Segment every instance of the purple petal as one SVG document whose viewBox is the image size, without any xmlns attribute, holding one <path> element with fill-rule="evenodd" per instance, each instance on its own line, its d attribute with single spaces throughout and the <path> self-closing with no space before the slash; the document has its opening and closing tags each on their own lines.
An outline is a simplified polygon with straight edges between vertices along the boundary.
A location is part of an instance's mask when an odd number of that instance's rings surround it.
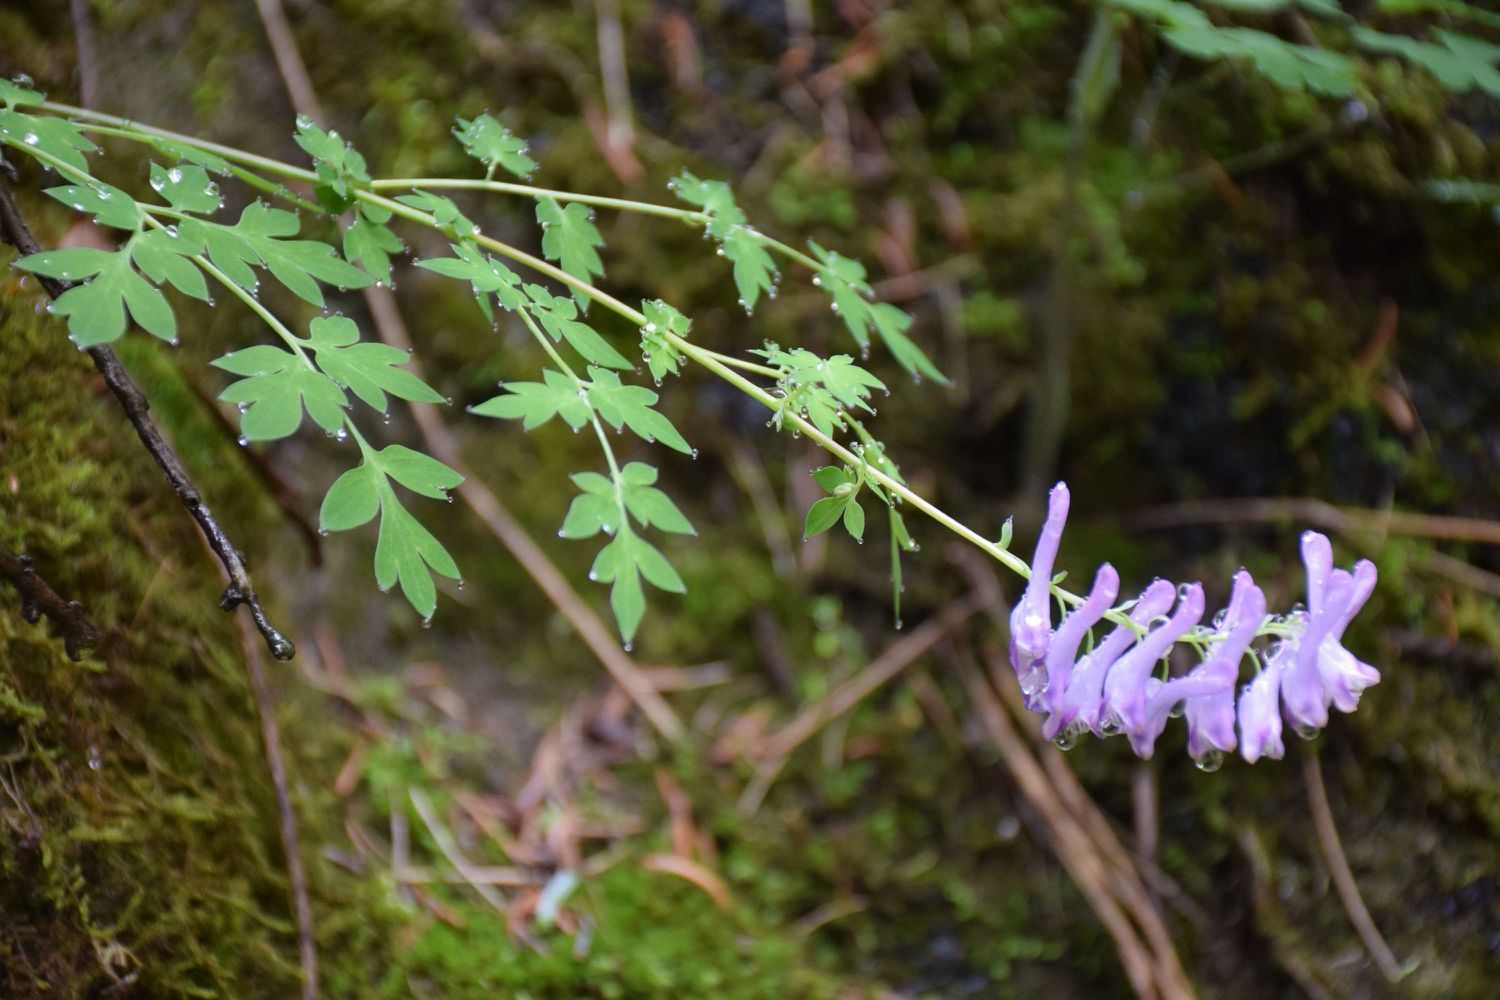
<svg viewBox="0 0 1500 1000">
<path fill-rule="evenodd" d="M 1360 660 L 1342 646 L 1341 640 L 1345 629 L 1368 599 L 1375 585 L 1377 574 L 1374 565 L 1365 559 L 1354 565 L 1352 592 L 1347 606 L 1319 647 L 1318 669 L 1327 696 L 1335 707 L 1344 712 L 1353 712 L 1357 706 L 1362 690 L 1380 682 L 1380 673 L 1376 668 Z"/>
<path fill-rule="evenodd" d="M 1154 686 L 1148 683 L 1148 696 L 1142 723 L 1129 733 L 1133 748 L 1138 755 L 1149 759 L 1173 707 L 1181 702 L 1188 717 L 1190 751 L 1195 758 L 1202 758 L 1210 749 L 1233 750 L 1235 746 L 1233 694 L 1243 653 L 1258 631 L 1265 609 L 1264 595 L 1243 569 L 1237 575 L 1221 633 L 1227 632 L 1208 659 L 1185 675 Z M 1212 726 L 1214 738 L 1207 747 L 1199 738 L 1198 726 L 1205 722 Z M 1211 716 L 1204 717 L 1202 705 L 1210 705 L 1215 710 Z"/>
<path fill-rule="evenodd" d="M 1062 712 L 1079 645 L 1086 632 L 1100 621 L 1117 596 L 1119 583 L 1117 571 L 1106 562 L 1098 570 L 1091 590 L 1084 602 L 1065 617 L 1053 636 L 1046 658 L 1048 684 L 1040 699 L 1042 709 L 1051 713 L 1043 728 L 1044 737 L 1053 739 L 1063 726 Z"/>
<path fill-rule="evenodd" d="M 1064 697 L 1060 726 L 1064 729 L 1074 726 L 1090 729 L 1098 735 L 1106 735 L 1100 728 L 1104 682 L 1113 664 L 1135 639 L 1136 632 L 1122 625 L 1115 628 L 1097 647 L 1075 664 Z M 1143 626 L 1167 610 L 1175 597 L 1176 591 L 1170 581 L 1156 580 L 1144 590 L 1129 613 L 1130 620 Z"/>
<path fill-rule="evenodd" d="M 1308 609 L 1310 613 L 1315 614 L 1321 609 L 1327 582 L 1333 567 L 1333 556 L 1330 542 L 1326 536 L 1314 531 L 1305 531 L 1301 537 L 1301 549 L 1307 577 Z"/>
<path fill-rule="evenodd" d="M 1173 644 L 1201 619 L 1204 609 L 1204 597 L 1201 584 L 1195 582 L 1184 587 L 1177 607 L 1169 620 L 1147 634 L 1114 665 L 1104 682 L 1104 720 L 1128 732 L 1138 729 L 1145 721 L 1146 682 L 1156 664 Z"/>
<path fill-rule="evenodd" d="M 1046 685 L 1044 660 L 1051 636 L 1051 607 L 1050 586 L 1056 556 L 1069 509 L 1070 497 L 1066 484 L 1059 482 L 1049 494 L 1048 511 L 1030 567 L 1030 575 L 1022 598 L 1013 611 L 1010 622 L 1012 664 L 1021 683 L 1023 691 L 1030 699 Z"/>
<path fill-rule="evenodd" d="M 1327 578 L 1326 587 L 1321 594 L 1320 606 L 1310 614 L 1304 633 L 1296 641 L 1296 649 L 1282 678 L 1281 695 L 1286 716 L 1301 737 L 1307 738 L 1327 724 L 1327 707 L 1330 699 L 1320 668 L 1320 652 L 1324 641 L 1343 614 L 1353 593 L 1353 579 L 1350 573 L 1335 569 Z"/>
<path fill-rule="evenodd" d="M 1291 653 L 1287 644 L 1282 644 L 1273 654 L 1256 678 L 1242 688 L 1238 703 L 1239 741 L 1241 754 L 1248 763 L 1254 763 L 1263 756 L 1279 760 L 1284 754 L 1281 718 L 1277 703 L 1283 667 Z"/>
<path fill-rule="evenodd" d="M 1248 572 L 1242 570 L 1237 574 L 1224 626 L 1230 634 L 1216 648 L 1213 655 L 1200 669 L 1221 686 L 1214 692 L 1187 699 L 1185 710 L 1189 754 L 1200 762 L 1213 752 L 1229 753 L 1236 749 L 1234 691 L 1243 654 L 1255 637 L 1265 613 L 1266 603 L 1263 592 L 1253 582 Z"/>
</svg>

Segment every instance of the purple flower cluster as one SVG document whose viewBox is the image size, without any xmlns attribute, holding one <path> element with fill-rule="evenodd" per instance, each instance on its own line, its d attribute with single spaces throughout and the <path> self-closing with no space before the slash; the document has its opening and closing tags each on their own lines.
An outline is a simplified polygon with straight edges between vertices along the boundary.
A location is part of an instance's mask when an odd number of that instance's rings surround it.
<svg viewBox="0 0 1500 1000">
<path fill-rule="evenodd" d="M 1376 569 L 1363 559 L 1350 570 L 1335 569 L 1329 539 L 1317 532 L 1305 532 L 1300 543 L 1307 576 L 1307 605 L 1267 620 L 1265 595 L 1244 569 L 1235 574 L 1229 605 L 1208 626 L 1200 625 L 1205 609 L 1203 587 L 1197 582 L 1177 587 L 1156 579 L 1134 601 L 1120 607 L 1131 624 L 1119 624 L 1079 656 L 1082 640 L 1105 618 L 1119 595 L 1119 577 L 1110 564 L 1100 566 L 1088 595 L 1053 628 L 1050 585 L 1069 505 L 1069 489 L 1060 482 L 1052 491 L 1027 586 L 1012 614 L 1010 655 L 1028 708 L 1048 715 L 1042 732 L 1066 749 L 1085 731 L 1104 736 L 1124 733 L 1139 756 L 1149 759 L 1169 717 L 1185 716 L 1190 754 L 1203 770 L 1216 770 L 1224 754 L 1238 749 L 1247 761 L 1283 757 L 1283 718 L 1299 736 L 1310 739 L 1327 724 L 1329 706 L 1352 713 L 1363 690 L 1381 679 L 1377 669 L 1359 660 L 1341 644 L 1344 631 L 1374 590 Z M 1183 639 L 1200 653 L 1201 662 L 1184 674 L 1164 679 L 1156 675 L 1165 658 Z M 1241 662 L 1247 653 L 1258 668 L 1254 678 L 1237 691 Z M 1262 649 L 1251 648 L 1264 627 L 1271 641 Z"/>
</svg>

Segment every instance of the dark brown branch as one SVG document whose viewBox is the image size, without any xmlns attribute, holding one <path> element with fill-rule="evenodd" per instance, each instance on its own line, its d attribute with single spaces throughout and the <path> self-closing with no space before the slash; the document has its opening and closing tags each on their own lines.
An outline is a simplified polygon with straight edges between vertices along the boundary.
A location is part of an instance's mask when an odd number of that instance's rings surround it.
<svg viewBox="0 0 1500 1000">
<path fill-rule="evenodd" d="M 271 625 L 255 593 L 242 558 L 191 481 L 179 458 L 150 418 L 149 403 L 113 349 L 103 344 L 86 349 L 142 442 L 204 534 L 210 546 L 226 571 L 229 581 L 219 603 L 224 610 L 231 612 L 241 605 L 245 605 L 272 655 L 279 660 L 290 660 L 296 651 L 292 642 Z M 0 183 L 0 236 L 26 256 L 42 251 L 29 230 L 8 188 Z M 70 287 L 69 283 L 43 277 L 39 281 L 54 301 Z"/>
<path fill-rule="evenodd" d="M 14 554 L 0 547 L 0 576 L 12 583 L 22 593 L 21 615 L 27 622 L 35 624 L 45 615 L 62 631 L 66 654 L 75 661 L 80 659 L 84 651 L 96 647 L 100 641 L 100 634 L 80 603 L 62 598 L 33 570 L 30 556 Z"/>
</svg>

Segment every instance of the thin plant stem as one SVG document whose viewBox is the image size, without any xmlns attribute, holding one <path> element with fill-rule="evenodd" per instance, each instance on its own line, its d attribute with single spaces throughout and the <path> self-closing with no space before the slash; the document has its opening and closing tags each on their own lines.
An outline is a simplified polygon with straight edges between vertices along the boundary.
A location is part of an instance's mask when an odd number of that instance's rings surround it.
<svg viewBox="0 0 1500 1000">
<path fill-rule="evenodd" d="M 662 336 L 683 354 L 778 415 L 787 424 L 845 463 L 866 470 L 866 477 L 993 558 L 1025 580 L 1030 578 L 1030 567 L 1024 559 L 959 520 L 890 475 L 870 466 L 859 455 L 800 415 L 783 407 L 780 399 L 736 370 L 745 369 L 767 378 L 780 374 L 770 369 L 741 362 L 691 342 L 668 330 Z M 414 187 L 483 190 L 535 197 L 545 197 L 694 222 L 708 221 L 707 214 L 645 202 L 585 195 L 493 180 L 459 180 L 436 178 L 401 178 L 372 181 L 370 188 L 354 191 L 357 200 L 379 207 L 402 219 L 445 232 L 445 227 L 430 214 L 384 196 L 379 191 Z M 158 138 L 180 143 L 268 173 L 311 183 L 318 180 L 314 172 L 246 151 L 123 118 L 55 102 L 44 102 L 41 108 L 87 122 L 111 126 L 120 137 Z M 468 236 L 477 244 L 579 292 L 638 328 L 647 325 L 645 314 L 620 299 L 534 255 L 476 230 Z M 819 262 L 796 248 L 756 232 L 763 244 L 815 270 L 821 270 Z M 1132 621 L 1122 607 L 1107 610 L 1104 618 L 1140 634 L 1147 628 Z M 1082 605 L 1083 598 L 1053 583 L 1049 590 L 1067 606 Z M 265 319 L 271 314 L 231 282 L 228 286 Z M 1285 629 L 1268 616 L 1260 634 L 1277 634 Z M 1215 642 L 1221 637 L 1209 634 L 1204 640 Z"/>
</svg>

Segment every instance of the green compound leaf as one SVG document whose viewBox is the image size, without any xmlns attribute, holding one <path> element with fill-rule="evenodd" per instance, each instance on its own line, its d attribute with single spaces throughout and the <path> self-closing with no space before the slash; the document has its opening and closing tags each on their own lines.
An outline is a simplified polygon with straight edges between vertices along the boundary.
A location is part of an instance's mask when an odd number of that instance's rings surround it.
<svg viewBox="0 0 1500 1000">
<path fill-rule="evenodd" d="M 296 121 L 297 130 L 293 139 L 312 157 L 318 181 L 314 189 L 320 202 L 332 212 L 340 213 L 354 206 L 356 189 L 368 187 L 371 180 L 364 157 L 359 153 L 336 132 L 324 130 L 305 115 L 299 115 Z"/>
<path fill-rule="evenodd" d="M 695 454 L 694 450 L 666 417 L 652 408 L 658 400 L 658 394 L 643 387 L 623 384 L 614 372 L 590 366 L 588 373 L 591 384 L 587 390 L 588 401 L 603 420 L 617 430 L 627 426 L 636 434 L 648 442 L 658 441 L 684 454 Z"/>
<path fill-rule="evenodd" d="M 612 497 L 604 497 L 586 492 L 574 497 L 559 533 L 560 537 L 571 539 L 585 539 L 602 532 L 613 535 L 618 528 L 620 516 L 619 507 Z"/>
<path fill-rule="evenodd" d="M 704 181 L 687 171 L 669 181 L 669 187 L 681 200 L 697 207 L 709 216 L 707 232 L 720 243 L 720 253 L 732 262 L 734 276 L 741 303 L 748 313 L 752 312 L 762 294 L 774 295 L 777 273 L 774 262 L 758 234 L 746 224 L 746 217 L 736 204 L 730 187 L 722 181 Z"/>
<path fill-rule="evenodd" d="M 613 584 L 610 601 L 621 633 L 628 646 L 644 613 L 646 601 L 641 577 L 658 588 L 678 593 L 685 592 L 686 586 L 662 553 L 635 533 L 626 518 L 627 514 L 644 527 L 654 527 L 670 533 L 695 534 L 691 524 L 666 494 L 654 486 L 658 470 L 647 464 L 633 461 L 620 470 L 617 481 L 596 472 L 580 472 L 571 477 L 581 492 L 571 504 L 559 534 L 564 538 L 583 539 L 602 533 L 613 537 L 597 555 L 589 574 L 591 580 Z"/>
<path fill-rule="evenodd" d="M 1334 97 L 1349 97 L 1355 90 L 1355 62 L 1347 56 L 1324 49 L 1287 42 L 1270 33 L 1246 28 L 1217 26 L 1198 7 L 1176 0 L 1110 0 L 1115 6 L 1152 19 L 1158 24 L 1166 41 L 1181 52 L 1200 59 L 1244 59 L 1273 83 L 1291 89 L 1308 90 Z M 1218 5 L 1252 9 L 1253 0 L 1232 0 Z M 1312 4 L 1319 12 L 1329 13 L 1326 4 Z M 1269 5 L 1257 9 L 1272 10 Z"/>
<path fill-rule="evenodd" d="M 1484 10 L 1472 4 L 1456 0 L 1377 0 L 1377 7 L 1383 12 L 1393 14 L 1407 14 L 1429 12 L 1441 13 L 1483 24 L 1493 28 L 1500 28 L 1500 13 Z"/>
<path fill-rule="evenodd" d="M 9 109 L 17 107 L 39 105 L 46 99 L 44 94 L 32 88 L 31 78 L 18 76 L 13 80 L 0 79 L 0 101 Z"/>
<path fill-rule="evenodd" d="M 89 185 L 64 185 L 47 189 L 44 193 L 77 211 L 92 214 L 98 223 L 123 230 L 133 231 L 141 225 L 143 214 L 141 208 L 127 192 L 100 181 L 94 181 Z"/>
<path fill-rule="evenodd" d="M 646 603 L 641 577 L 660 589 L 675 593 L 685 593 L 686 585 L 662 553 L 623 524 L 614 537 L 598 554 L 589 572 L 590 580 L 613 584 L 611 591 L 611 606 L 622 636 L 628 645 L 633 638 L 644 614 Z"/>
<path fill-rule="evenodd" d="M 236 224 L 232 227 L 196 219 L 185 219 L 180 226 L 181 235 L 205 246 L 210 259 L 232 282 L 253 293 L 259 286 L 253 267 L 265 267 L 283 285 L 303 299 L 319 306 L 325 303 L 318 281 L 341 288 L 364 288 L 372 283 L 372 277 L 335 255 L 331 247 L 319 241 L 286 239 L 297 234 L 300 224 L 295 214 L 256 202 L 246 206 Z"/>
<path fill-rule="evenodd" d="M 175 209 L 198 214 L 210 214 L 218 210 L 222 203 L 222 197 L 217 184 L 210 180 L 206 171 L 202 166 L 190 163 L 164 168 L 153 162 L 150 166 L 150 186 Z"/>
<path fill-rule="evenodd" d="M 211 299 L 202 271 L 189 257 L 203 251 L 203 247 L 186 238 L 168 231 L 152 230 L 139 234 L 132 242 L 132 259 L 141 273 L 159 286 L 168 282 L 182 293 L 209 303 Z"/>
<path fill-rule="evenodd" d="M 1500 96 L 1500 72 L 1495 65 L 1500 59 L 1500 47 L 1478 39 L 1445 31 L 1435 32 L 1442 44 L 1423 42 L 1404 36 L 1383 33 L 1356 26 L 1351 35 L 1360 46 L 1373 51 L 1398 55 L 1430 74 L 1447 89 L 1459 93 L 1478 89 L 1492 96 Z"/>
<path fill-rule="evenodd" d="M 381 413 L 387 412 L 386 392 L 408 401 L 435 403 L 445 402 L 444 398 L 414 374 L 396 367 L 410 361 L 409 352 L 381 343 L 370 342 L 360 343 L 357 325 L 344 315 L 314 318 L 310 325 L 310 345 L 316 353 L 318 366 L 339 386 L 348 389 L 373 409 Z"/>
<path fill-rule="evenodd" d="M 555 341 L 565 339 L 588 363 L 627 371 L 634 367 L 632 363 L 612 347 L 592 328 L 579 320 L 577 308 L 572 300 L 554 296 L 542 286 L 528 283 L 524 289 L 532 304 L 531 312 Z"/>
<path fill-rule="evenodd" d="M 503 308 L 514 311 L 527 305 L 527 299 L 520 289 L 521 279 L 507 266 L 495 258 L 485 255 L 470 243 L 455 243 L 450 245 L 456 256 L 452 258 L 434 258 L 417 261 L 418 266 L 442 275 L 470 282 L 477 302 L 487 318 L 493 320 L 493 312 L 488 299 L 492 294 Z"/>
<path fill-rule="evenodd" d="M 352 263 L 356 263 L 379 284 L 387 285 L 391 283 L 391 255 L 404 251 L 403 243 L 386 224 L 391 216 L 390 212 L 379 207 L 361 204 L 351 225 L 345 230 L 343 238 L 343 251 L 345 259 Z"/>
<path fill-rule="evenodd" d="M 812 476 L 817 485 L 826 493 L 832 494 L 841 486 L 854 484 L 856 480 L 846 468 L 835 466 L 826 466 L 813 471 Z"/>
<path fill-rule="evenodd" d="M 626 509 L 643 527 L 652 527 L 665 532 L 679 534 L 697 534 L 690 522 L 665 492 L 652 485 L 633 483 L 623 477 L 631 467 L 638 467 L 650 471 L 654 481 L 655 469 L 642 463 L 631 463 L 622 473 L 621 491 Z"/>
<path fill-rule="evenodd" d="M 39 275 L 70 282 L 83 280 L 100 272 L 110 265 L 112 259 L 118 256 L 118 252 L 88 247 L 78 247 L 36 253 L 17 260 L 13 266 Z"/>
<path fill-rule="evenodd" d="M 367 455 L 359 466 L 344 473 L 331 485 L 320 510 L 320 528 L 325 531 L 344 531 L 366 524 L 379 513 L 381 518 L 374 564 L 378 586 L 385 591 L 399 582 L 404 596 L 424 619 L 430 618 L 436 606 L 436 592 L 430 572 L 458 580 L 458 569 L 450 554 L 401 504 L 390 484 L 391 480 L 422 495 L 440 499 L 461 482 L 463 477 L 442 463 L 398 444 Z"/>
<path fill-rule="evenodd" d="M 586 206 L 576 202 L 563 206 L 551 198 L 538 198 L 536 210 L 536 220 L 543 227 L 542 250 L 547 259 L 557 262 L 565 272 L 585 283 L 592 283 L 594 276 L 603 276 L 604 266 L 597 249 L 605 243 L 592 221 L 592 211 Z M 573 288 L 572 296 L 582 310 L 587 310 L 589 299 L 583 292 Z"/>
<path fill-rule="evenodd" d="M 377 585 L 384 591 L 399 582 L 404 595 L 419 615 L 428 621 L 436 608 L 436 591 L 430 573 L 456 580 L 461 577 L 454 561 L 442 544 L 402 506 L 388 482 L 382 479 L 378 487 L 381 517 L 374 562 Z"/>
<path fill-rule="evenodd" d="M 343 390 L 326 375 L 309 367 L 291 352 L 265 345 L 230 353 L 212 362 L 216 367 L 246 377 L 228 386 L 220 395 L 219 399 L 241 406 L 241 436 L 247 441 L 280 439 L 292 435 L 300 425 L 304 408 L 317 424 L 330 436 L 342 432 L 348 400 Z"/>
<path fill-rule="evenodd" d="M 774 298 L 778 274 L 773 260 L 758 235 L 749 226 L 739 225 L 731 228 L 721 243 L 722 253 L 733 263 L 733 273 L 741 304 L 748 314 L 752 312 L 763 293 Z"/>
<path fill-rule="evenodd" d="M 528 179 L 537 167 L 536 162 L 528 155 L 526 142 L 513 134 L 488 113 L 483 113 L 470 120 L 459 118 L 453 132 L 468 154 L 485 165 L 488 177 L 492 177 L 498 166 L 522 179 Z"/>
<path fill-rule="evenodd" d="M 873 293 L 867 281 L 865 268 L 859 262 L 824 248 L 809 240 L 810 249 L 821 265 L 815 280 L 831 297 L 833 310 L 839 315 L 861 349 L 868 350 L 871 330 L 879 336 L 902 367 L 915 376 L 925 376 L 941 382 L 947 382 L 941 373 L 906 334 L 911 318 L 891 304 L 870 302 Z"/>
<path fill-rule="evenodd" d="M 732 226 L 745 224 L 746 217 L 736 204 L 732 190 L 727 183 L 720 181 L 702 180 L 690 172 L 685 171 L 668 181 L 668 188 L 681 200 L 695 206 L 711 217 L 710 224 L 710 233 L 721 239 Z"/>
<path fill-rule="evenodd" d="M 1318 48 L 1286 42 L 1271 34 L 1253 29 L 1185 26 L 1166 29 L 1162 34 L 1169 44 L 1188 55 L 1205 59 L 1218 57 L 1245 59 L 1274 84 L 1291 89 L 1304 89 L 1332 97 L 1348 97 L 1353 93 L 1355 80 L 1354 61 L 1342 54 Z"/>
<path fill-rule="evenodd" d="M 681 356 L 679 349 L 665 336 L 669 333 L 685 338 L 690 334 L 691 321 L 674 307 L 659 299 L 643 301 L 642 309 L 647 321 L 641 328 L 641 346 L 643 358 L 655 380 L 659 383 L 668 374 L 680 374 Z"/>
<path fill-rule="evenodd" d="M 859 366 L 847 355 L 838 355 L 825 359 L 801 347 L 787 351 L 768 341 L 766 348 L 750 352 L 760 355 L 782 373 L 778 383 L 783 395 L 778 421 L 788 411 L 802 414 L 825 434 L 832 434 L 844 424 L 843 411 L 847 408 L 858 408 L 874 413 L 868 401 L 871 390 L 885 390 L 883 382 Z"/>
<path fill-rule="evenodd" d="M 478 415 L 506 419 L 519 419 L 523 421 L 523 429 L 530 430 L 559 415 L 576 430 L 589 423 L 591 406 L 586 395 L 582 395 L 573 381 L 561 373 L 546 368 L 543 372 L 543 383 L 513 382 L 501 384 L 508 394 L 498 396 L 470 408 L 470 412 Z"/>
<path fill-rule="evenodd" d="M 125 333 L 127 312 L 147 332 L 169 342 L 175 342 L 176 328 L 174 315 L 164 296 L 131 267 L 133 240 L 115 252 L 86 248 L 74 248 L 31 255 L 17 261 L 14 266 L 37 274 L 69 281 L 88 280 L 64 292 L 49 308 L 53 313 L 67 317 L 70 337 L 81 349 L 113 341 Z"/>
<path fill-rule="evenodd" d="M 375 460 L 380 469 L 390 478 L 412 492 L 435 499 L 447 499 L 449 490 L 454 489 L 463 482 L 463 476 L 439 460 L 399 444 L 392 444 L 376 453 Z"/>
<path fill-rule="evenodd" d="M 819 487 L 831 495 L 817 501 L 809 508 L 804 527 L 804 540 L 827 530 L 842 519 L 845 528 L 856 541 L 862 542 L 866 522 L 865 513 L 857 499 L 861 484 L 860 478 L 846 467 L 827 466 L 814 471 L 812 475 Z"/>
<path fill-rule="evenodd" d="M 876 332 L 892 355 L 906 370 L 944 384 L 948 384 L 948 380 L 905 333 L 912 323 L 912 316 L 890 303 L 881 302 L 871 305 L 870 318 Z"/>
<path fill-rule="evenodd" d="M 381 477 L 376 467 L 366 461 L 357 467 L 344 472 L 330 487 L 320 508 L 319 525 L 321 530 L 329 532 L 350 530 L 369 522 L 379 511 Z"/>
<path fill-rule="evenodd" d="M 49 115 L 32 115 L 10 109 L 0 111 L 0 142 L 6 142 L 29 154 L 41 153 L 56 159 L 80 171 L 87 171 L 88 164 L 82 153 L 93 152 L 99 148 L 72 123 Z"/>
<path fill-rule="evenodd" d="M 846 530 L 857 541 L 862 542 L 865 526 L 865 513 L 858 501 L 851 496 L 843 511 L 843 522 Z"/>
<path fill-rule="evenodd" d="M 396 201 L 431 214 L 435 223 L 444 229 L 455 239 L 464 240 L 478 232 L 478 226 L 462 214 L 455 203 L 449 198 L 426 191 L 418 191 L 412 194 L 397 196 Z"/>
<path fill-rule="evenodd" d="M 810 507 L 806 516 L 804 528 L 804 539 L 810 538 L 827 530 L 837 523 L 843 515 L 849 499 L 848 495 L 821 498 Z"/>
</svg>

